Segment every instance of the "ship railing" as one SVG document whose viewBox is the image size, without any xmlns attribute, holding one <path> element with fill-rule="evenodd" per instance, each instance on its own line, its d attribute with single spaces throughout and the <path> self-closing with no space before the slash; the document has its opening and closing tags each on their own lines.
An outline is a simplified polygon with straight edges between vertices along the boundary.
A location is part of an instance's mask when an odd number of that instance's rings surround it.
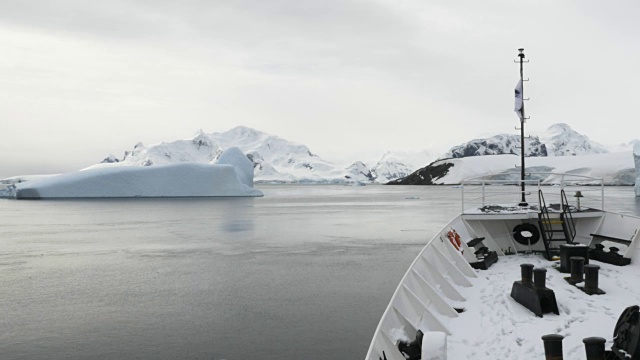
<svg viewBox="0 0 640 360">
<path fill-rule="evenodd" d="M 542 189 L 548 204 L 562 204 L 561 190 L 566 191 L 571 206 L 578 211 L 589 209 L 605 209 L 604 198 L 604 183 L 602 178 L 583 175 L 560 173 L 528 173 L 528 179 L 524 180 L 525 188 L 524 195 L 530 209 L 540 209 L 537 193 Z M 505 174 L 492 174 L 485 176 L 467 179 L 461 182 L 461 193 L 462 213 L 468 213 L 487 206 L 496 205 L 516 205 L 522 202 L 522 181 L 518 179 L 496 179 L 496 177 L 505 177 Z"/>
</svg>

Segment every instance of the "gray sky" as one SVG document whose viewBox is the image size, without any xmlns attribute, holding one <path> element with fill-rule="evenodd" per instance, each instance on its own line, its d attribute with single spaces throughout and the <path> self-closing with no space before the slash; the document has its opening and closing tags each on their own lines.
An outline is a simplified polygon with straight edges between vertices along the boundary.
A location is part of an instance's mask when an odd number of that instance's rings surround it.
<svg viewBox="0 0 640 360">
<path fill-rule="evenodd" d="M 598 142 L 616 144 L 640 137 L 635 105 L 640 93 L 640 28 L 637 23 L 640 5 L 636 0 L 605 1 L 421 0 L 276 0 L 205 1 L 127 0 L 93 1 L 77 0 L 0 0 L 0 177 L 69 171 L 97 163 L 110 153 L 119 156 L 139 141 L 148 144 L 190 137 L 200 128 L 207 132 L 223 131 L 242 124 L 310 146 L 312 151 L 330 160 L 371 157 L 392 149 L 446 148 L 482 135 L 513 132 L 518 120 L 513 110 L 513 90 L 518 79 L 517 48 L 523 47 L 530 62 L 525 69 L 525 95 L 530 129 L 539 131 L 557 122 L 565 122 Z"/>
</svg>

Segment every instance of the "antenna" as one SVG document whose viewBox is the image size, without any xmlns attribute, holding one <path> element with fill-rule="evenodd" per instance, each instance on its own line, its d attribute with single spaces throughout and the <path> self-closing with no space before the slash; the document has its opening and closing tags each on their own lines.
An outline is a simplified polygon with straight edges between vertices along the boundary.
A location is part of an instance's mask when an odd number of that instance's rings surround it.
<svg viewBox="0 0 640 360">
<path fill-rule="evenodd" d="M 521 153 L 521 201 L 518 206 L 527 206 L 528 204 L 525 197 L 525 146 L 524 125 L 527 119 L 530 119 L 525 116 L 525 111 L 524 100 L 529 100 L 529 98 L 525 99 L 524 96 L 524 82 L 530 79 L 524 79 L 523 72 L 523 64 L 529 62 L 529 60 L 525 60 L 524 48 L 518 48 L 519 54 L 518 53 L 519 60 L 514 60 L 515 64 L 519 62 L 520 66 L 520 88 L 516 89 L 516 98 L 518 95 L 517 90 L 521 90 L 519 95 L 522 100 L 521 105 L 519 111 L 519 115 L 521 124 L 520 128 L 521 138 L 521 147 L 520 145 Z"/>
</svg>

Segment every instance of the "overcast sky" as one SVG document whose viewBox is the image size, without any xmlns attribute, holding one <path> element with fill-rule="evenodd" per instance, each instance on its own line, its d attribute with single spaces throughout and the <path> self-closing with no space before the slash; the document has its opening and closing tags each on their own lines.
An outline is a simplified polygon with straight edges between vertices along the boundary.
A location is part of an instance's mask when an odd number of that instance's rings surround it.
<svg viewBox="0 0 640 360">
<path fill-rule="evenodd" d="M 0 177 L 72 171 L 98 162 L 110 153 L 119 156 L 139 141 L 149 144 L 191 137 L 198 130 L 220 132 L 242 124 L 309 146 L 314 153 L 331 160 L 381 155 L 385 150 L 446 148 L 486 134 L 515 133 L 518 121 L 513 109 L 513 92 L 518 79 L 517 49 L 523 46 L 530 63 L 525 66 L 525 97 L 532 98 L 525 106 L 531 118 L 526 126 L 536 132 L 561 121 L 601 143 L 616 144 L 640 138 L 636 101 L 640 94 L 640 27 L 637 21 L 640 5 L 637 0 L 600 1 L 426 0 L 274 0 L 207 1 L 125 0 L 94 1 L 76 0 L 0 0 Z"/>
</svg>

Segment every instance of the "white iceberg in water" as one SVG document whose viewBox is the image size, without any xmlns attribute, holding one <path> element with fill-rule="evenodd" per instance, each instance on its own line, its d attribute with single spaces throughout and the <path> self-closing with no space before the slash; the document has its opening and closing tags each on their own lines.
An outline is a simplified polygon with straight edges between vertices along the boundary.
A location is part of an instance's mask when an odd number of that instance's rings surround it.
<svg viewBox="0 0 640 360">
<path fill-rule="evenodd" d="M 21 184 L 16 184 L 14 192 L 17 199 L 64 198 L 98 198 L 121 197 L 204 197 L 263 196 L 262 192 L 253 188 L 253 164 L 238 148 L 232 147 L 223 152 L 216 164 L 188 163 L 179 163 L 155 166 L 118 166 L 90 169 L 51 177 Z"/>
</svg>

